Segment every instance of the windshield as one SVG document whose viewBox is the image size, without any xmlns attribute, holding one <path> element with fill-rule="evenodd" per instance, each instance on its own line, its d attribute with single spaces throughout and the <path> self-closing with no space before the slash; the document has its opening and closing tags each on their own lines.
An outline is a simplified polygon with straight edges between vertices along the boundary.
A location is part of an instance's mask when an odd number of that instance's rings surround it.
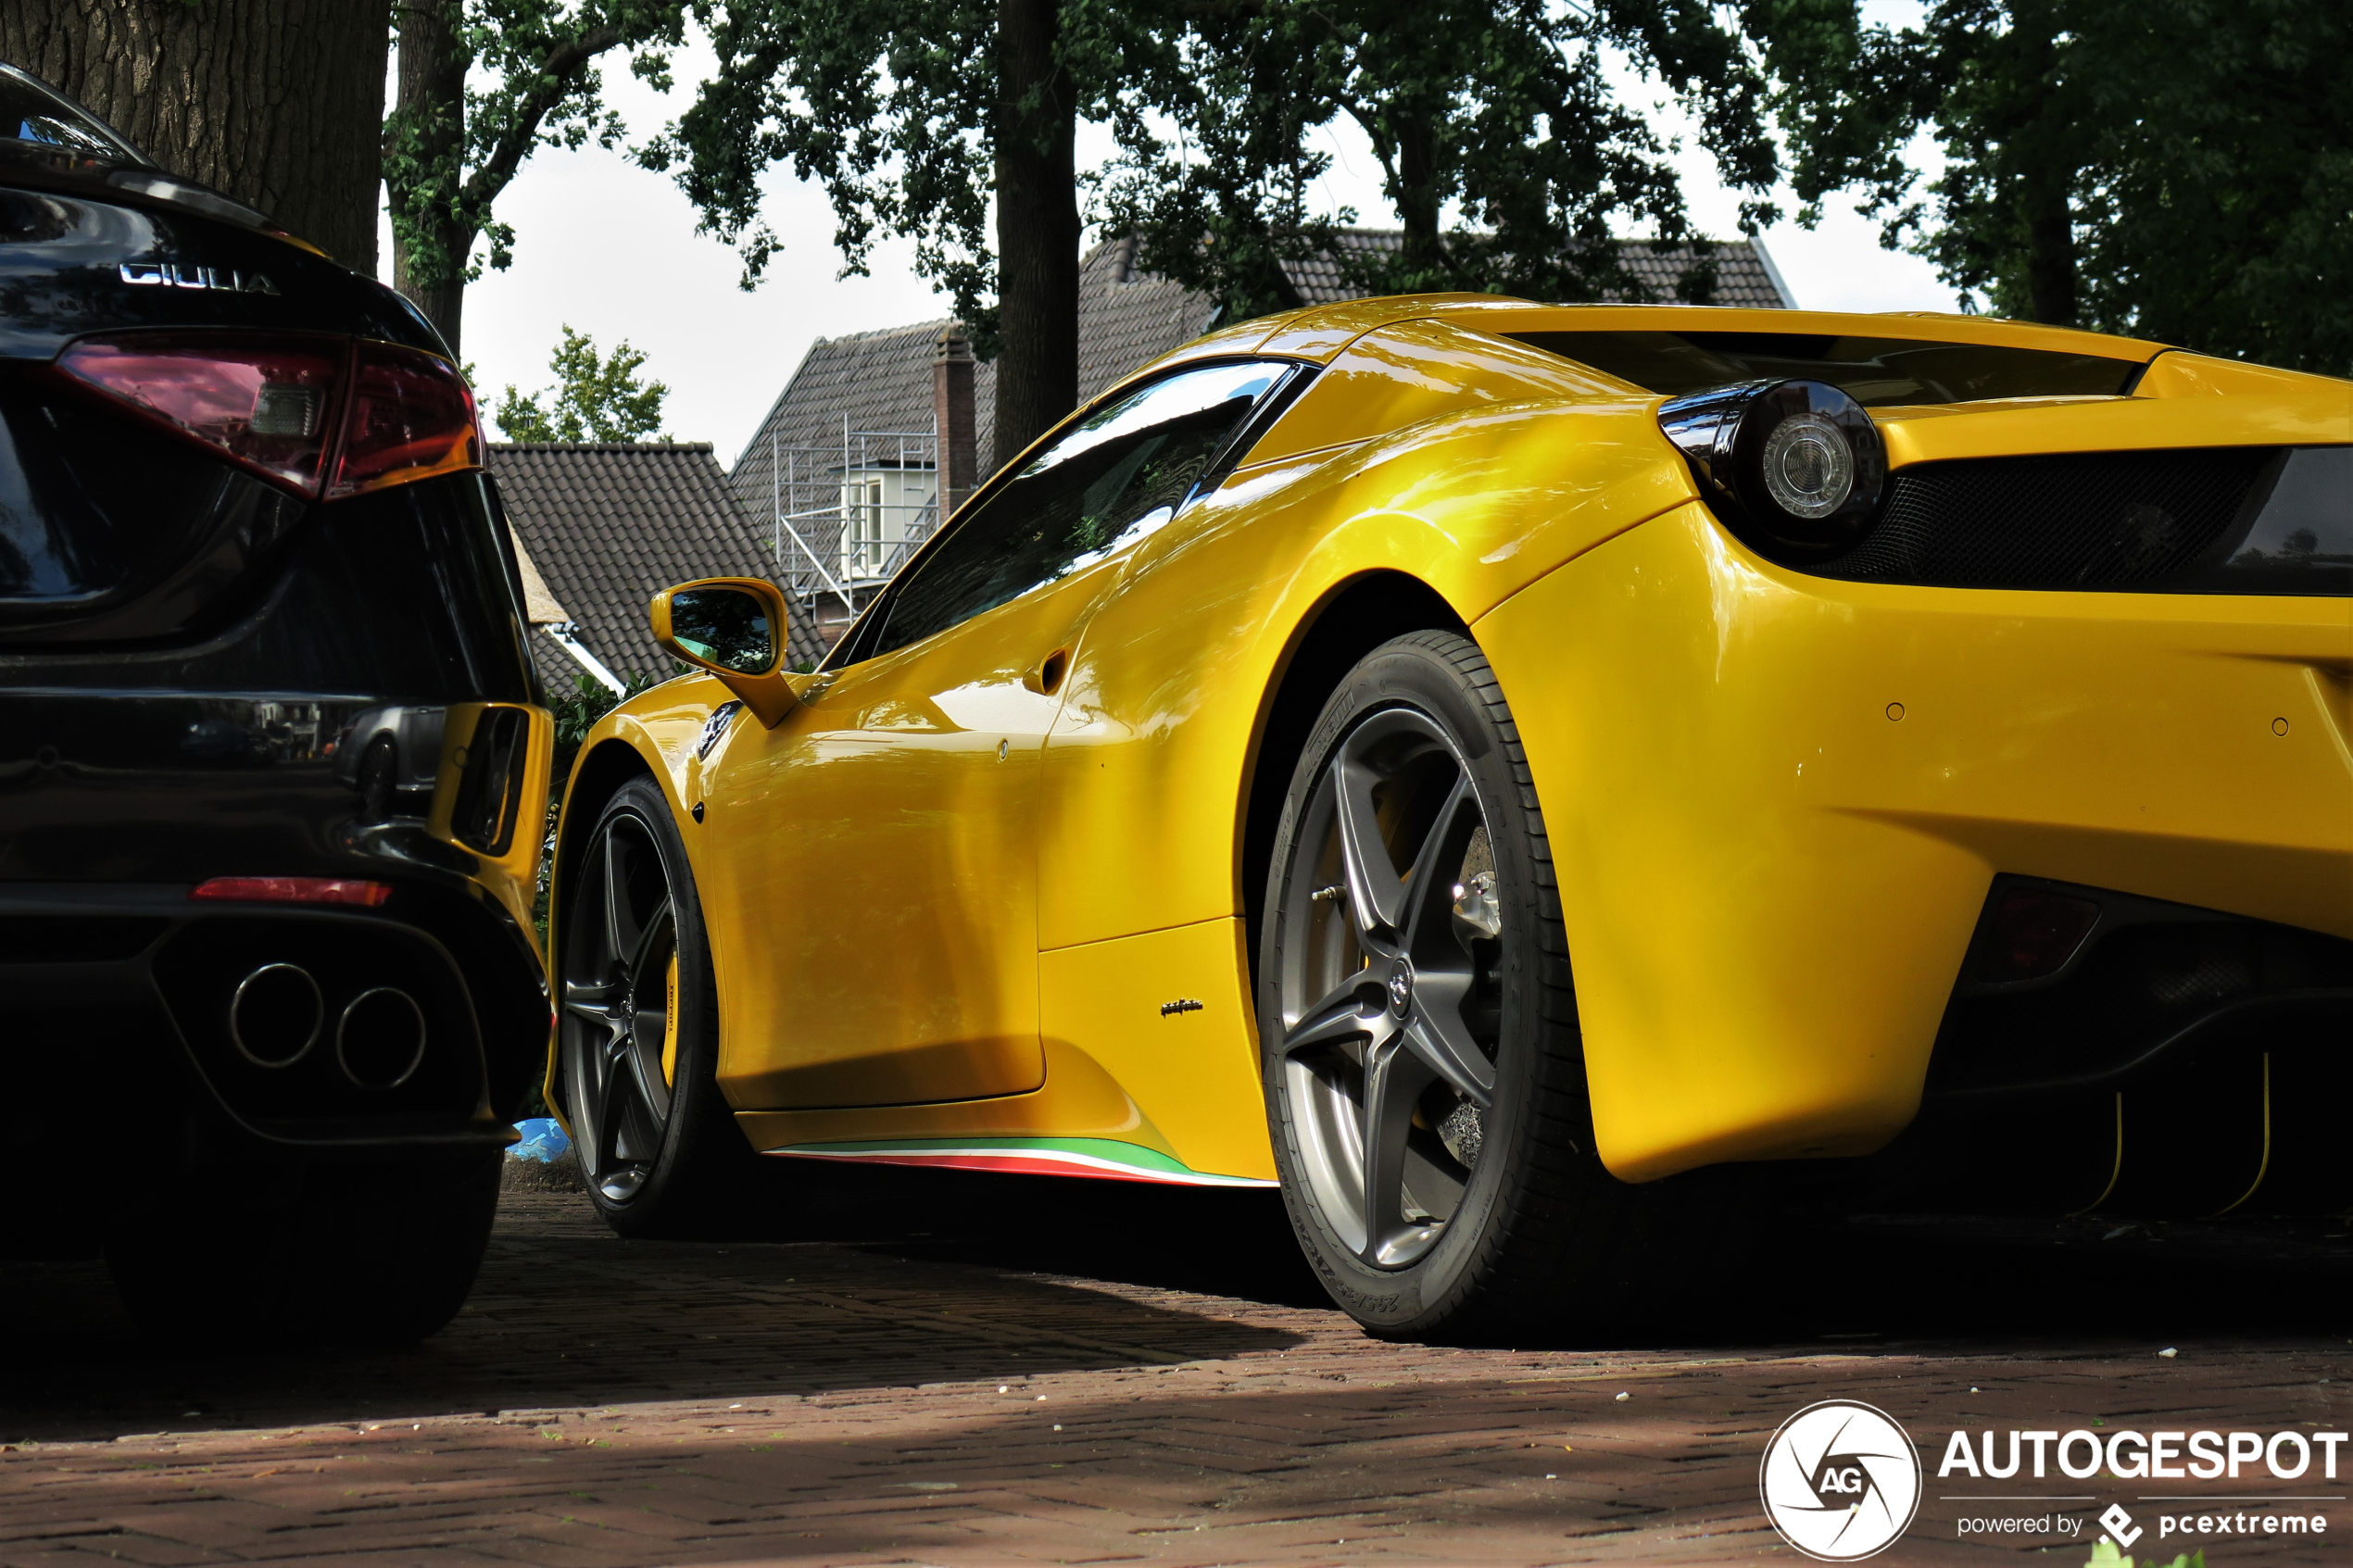
<svg viewBox="0 0 2353 1568">
<path fill-rule="evenodd" d="M 31 74 L 0 62 L 0 140 L 27 143 L 63 151 L 146 165 L 150 161 L 111 128 Z"/>
<path fill-rule="evenodd" d="M 1799 378 L 1829 383 L 1866 406 L 1939 404 L 2016 397 L 2121 395 L 2143 366 L 2139 361 L 2004 345 L 1908 339 L 1794 333 L 1684 332 L 1557 332 L 1510 334 L 1516 339 L 1655 393 L 1680 395 L 1751 380 Z"/>
</svg>

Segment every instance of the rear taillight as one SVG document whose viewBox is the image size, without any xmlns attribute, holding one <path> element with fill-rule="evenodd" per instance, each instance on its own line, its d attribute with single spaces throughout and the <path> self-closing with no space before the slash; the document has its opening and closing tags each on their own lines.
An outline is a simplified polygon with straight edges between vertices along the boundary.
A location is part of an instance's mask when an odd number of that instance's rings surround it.
<svg viewBox="0 0 2353 1568">
<path fill-rule="evenodd" d="M 316 496 L 333 427 L 329 419 L 348 355 L 347 344 L 333 338 L 308 336 L 233 339 L 207 334 L 141 334 L 82 340 L 69 346 L 57 359 L 58 369 L 183 433 L 220 449 L 247 468 Z"/>
<path fill-rule="evenodd" d="M 464 381 L 443 361 L 428 354 L 365 340 L 357 343 L 349 410 L 328 497 L 336 498 L 481 465 L 480 438 L 473 396 Z"/>
<path fill-rule="evenodd" d="M 394 890 L 391 884 L 376 881 L 309 876 L 226 876 L 211 878 L 191 889 L 189 898 L 210 901 L 321 903 L 375 908 L 388 901 Z"/>
<path fill-rule="evenodd" d="M 215 448 L 247 469 L 310 497 L 337 498 L 480 465 L 480 433 L 473 399 L 461 377 L 433 355 L 384 343 L 311 334 L 128 332 L 78 340 L 56 360 L 58 370 L 182 435 Z"/>
</svg>

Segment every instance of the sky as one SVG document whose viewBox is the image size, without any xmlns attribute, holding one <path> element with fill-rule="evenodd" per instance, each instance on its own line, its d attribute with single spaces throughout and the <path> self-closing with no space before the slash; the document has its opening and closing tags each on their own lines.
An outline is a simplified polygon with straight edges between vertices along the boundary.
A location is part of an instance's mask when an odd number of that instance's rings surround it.
<svg viewBox="0 0 2353 1568">
<path fill-rule="evenodd" d="M 732 463 L 810 345 L 818 338 L 946 317 L 948 303 L 912 271 L 912 245 L 892 241 L 876 246 L 867 277 L 841 278 L 824 194 L 779 169 L 767 179 L 768 220 L 786 243 L 758 290 L 740 291 L 736 253 L 713 237 L 695 232 L 695 212 L 671 179 L 594 145 L 534 154 L 496 207 L 517 232 L 514 265 L 468 286 L 461 353 L 472 365 L 486 408 L 510 383 L 533 393 L 552 382 L 547 362 L 567 324 L 608 350 L 623 339 L 647 356 L 642 374 L 668 384 L 664 432 L 681 440 L 711 441 L 722 463 Z M 1784 220 L 1762 238 L 1801 307 L 1843 310 L 1952 310 L 1957 303 L 1923 259 L 1881 248 L 1877 226 L 1834 200 L 1817 231 Z M 1694 227 L 1717 237 L 1735 237 L 1738 197 L 1724 188 L 1667 93 L 1629 75 L 1620 87 L 1628 102 L 1644 108 L 1662 141 L 1681 141 L 1676 158 Z M 604 71 L 606 97 L 638 140 L 650 135 L 686 108 L 709 54 L 690 48 L 674 62 L 675 91 L 664 98 L 616 63 Z M 1366 227 L 1393 223 L 1369 144 L 1351 126 L 1329 141 L 1334 165 L 1323 182 L 1327 211 L 1353 206 Z M 1904 0 L 1876 0 L 1866 12 L 1898 17 L 1917 7 Z M 1105 134 L 1081 143 L 1081 160 L 1109 151 Z M 1932 168 L 1933 147 L 1919 146 L 1915 160 Z M 389 226 L 380 246 L 389 276 Z"/>
</svg>

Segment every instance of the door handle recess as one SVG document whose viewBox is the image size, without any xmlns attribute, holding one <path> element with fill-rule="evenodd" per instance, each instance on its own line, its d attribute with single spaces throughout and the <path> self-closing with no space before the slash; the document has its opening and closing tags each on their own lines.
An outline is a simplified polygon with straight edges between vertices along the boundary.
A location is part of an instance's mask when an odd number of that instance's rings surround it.
<svg viewBox="0 0 2353 1568">
<path fill-rule="evenodd" d="M 1034 693 L 1043 696 L 1051 696 L 1059 689 L 1067 669 L 1070 650 L 1063 646 L 1051 653 L 1023 675 L 1023 684 Z"/>
</svg>

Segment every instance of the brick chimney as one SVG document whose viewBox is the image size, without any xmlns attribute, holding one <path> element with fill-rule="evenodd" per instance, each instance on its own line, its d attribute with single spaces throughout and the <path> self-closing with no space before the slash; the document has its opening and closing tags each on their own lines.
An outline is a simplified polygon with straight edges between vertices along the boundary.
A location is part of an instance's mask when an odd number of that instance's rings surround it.
<svg viewBox="0 0 2353 1568">
<path fill-rule="evenodd" d="M 976 483 L 975 388 L 975 357 L 963 323 L 951 322 L 938 336 L 933 365 L 933 399 L 937 447 L 937 470 L 941 491 L 939 517 L 943 521 L 970 495 Z"/>
</svg>

